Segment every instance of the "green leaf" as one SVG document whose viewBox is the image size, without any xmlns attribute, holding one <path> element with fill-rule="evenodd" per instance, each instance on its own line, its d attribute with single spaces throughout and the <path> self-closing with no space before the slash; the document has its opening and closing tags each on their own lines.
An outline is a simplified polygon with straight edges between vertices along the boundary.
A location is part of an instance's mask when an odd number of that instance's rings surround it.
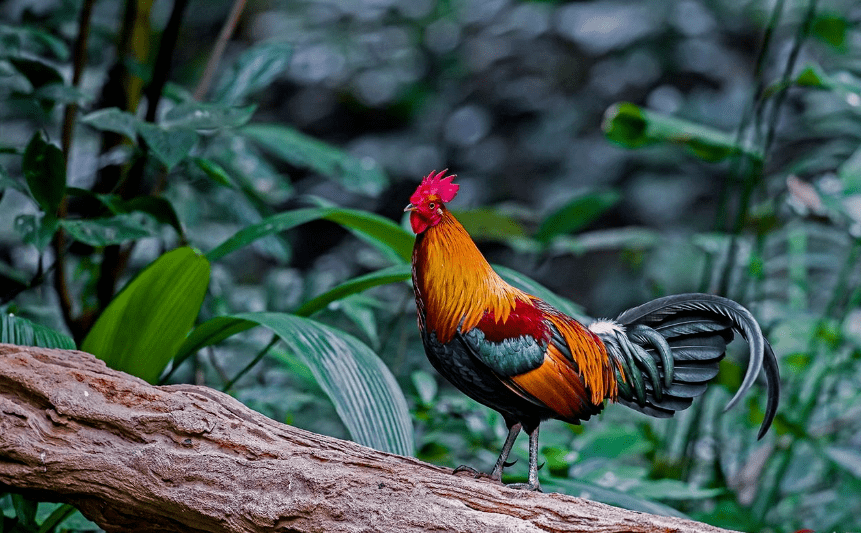
<svg viewBox="0 0 861 533">
<path fill-rule="evenodd" d="M 56 215 L 59 206 L 65 194 L 66 184 L 66 176 L 65 159 L 60 149 L 44 139 L 41 132 L 36 132 L 31 139 L 25 150 L 22 161 L 22 169 L 31 194 L 44 212 L 50 215 Z"/>
<path fill-rule="evenodd" d="M 632 510 L 651 514 L 686 518 L 684 514 L 664 504 L 603 487 L 571 479 L 552 478 L 541 479 L 542 487 L 546 490 L 558 492 Z"/>
<path fill-rule="evenodd" d="M 66 85 L 62 83 L 53 83 L 45 85 L 34 91 L 33 96 L 42 100 L 47 100 L 55 103 L 70 104 L 83 104 L 92 100 L 92 97 L 84 93 L 80 90 L 74 87 Z"/>
<path fill-rule="evenodd" d="M 378 195 L 388 183 L 388 179 L 378 165 L 373 160 L 360 160 L 335 147 L 288 127 L 272 124 L 252 124 L 242 128 L 241 132 L 261 145 L 272 153 L 288 163 L 297 167 L 310 169 L 336 181 L 349 190 L 370 195 Z"/>
<path fill-rule="evenodd" d="M 861 480 L 861 453 L 856 448 L 847 446 L 832 445 L 825 448 L 825 453 L 835 464 L 855 477 Z"/>
<path fill-rule="evenodd" d="M 220 102 L 232 105 L 238 103 L 247 96 L 269 85 L 273 80 L 287 69 L 292 55 L 292 46 L 285 42 L 270 42 L 256 45 L 242 53 L 234 64 L 226 70 L 216 86 L 214 100 Z"/>
<path fill-rule="evenodd" d="M 257 323 L 250 320 L 240 320 L 230 316 L 220 316 L 209 320 L 199 325 L 190 333 L 177 350 L 172 363 L 173 370 L 183 363 L 186 359 L 205 347 L 216 344 L 234 335 L 255 327 Z"/>
<path fill-rule="evenodd" d="M 522 225 L 512 217 L 504 214 L 495 209 L 489 208 L 479 208 L 465 211 L 453 211 L 457 218 L 466 229 L 473 239 L 479 240 L 483 239 L 505 241 L 513 237 L 524 237 L 526 233 Z"/>
<path fill-rule="evenodd" d="M 21 51 L 27 51 L 37 55 L 50 54 L 60 60 L 64 61 L 68 59 L 70 55 L 68 47 L 62 39 L 44 30 L 30 26 L 12 26 L 0 23 L 0 47 L 9 55 L 20 55 Z"/>
<path fill-rule="evenodd" d="M 335 208 L 306 208 L 282 213 L 268 218 L 258 223 L 244 228 L 206 254 L 209 261 L 214 261 L 265 236 L 279 233 L 310 221 L 321 219 L 329 220 L 368 237 L 375 243 L 395 251 L 405 262 L 411 259 L 414 237 L 390 220 L 372 213 L 358 210 Z"/>
<path fill-rule="evenodd" d="M 674 479 L 640 479 L 631 489 L 631 494 L 644 498 L 655 500 L 680 500 L 685 501 L 698 500 L 718 497 L 727 491 L 721 488 L 707 488 L 697 487 L 685 482 Z"/>
<path fill-rule="evenodd" d="M 847 32 L 849 28 L 849 22 L 842 16 L 837 13 L 818 13 L 814 19 L 811 29 L 812 34 L 824 42 L 841 51 L 846 49 L 845 43 Z"/>
<path fill-rule="evenodd" d="M 47 348 L 52 348 L 72 350 L 76 349 L 74 341 L 68 336 L 15 315 L 0 313 L 0 342 L 22 346 L 37 346 Z"/>
<path fill-rule="evenodd" d="M 540 225 L 534 238 L 543 243 L 547 243 L 558 235 L 573 233 L 587 226 L 595 220 L 602 214 L 620 201 L 621 195 L 615 191 L 608 191 L 604 192 L 597 192 L 585 193 L 575 197 L 545 218 Z"/>
<path fill-rule="evenodd" d="M 81 118 L 81 122 L 101 131 L 109 131 L 123 135 L 130 139 L 135 139 L 137 135 L 137 128 L 140 121 L 132 114 L 115 107 L 111 107 L 92 112 Z"/>
<path fill-rule="evenodd" d="M 65 219 L 60 221 L 60 225 L 77 241 L 96 247 L 102 247 L 121 243 L 146 237 L 153 235 L 152 231 L 144 225 L 140 218 L 126 214 L 96 219 L 78 220 Z"/>
<path fill-rule="evenodd" d="M 564 236 L 553 239 L 552 250 L 567 253 L 580 254 L 597 251 L 620 250 L 642 250 L 651 248 L 661 243 L 661 235 L 657 232 L 646 228 L 634 227 L 624 227 L 620 228 L 610 228 L 581 233 L 575 236 Z"/>
<path fill-rule="evenodd" d="M 209 280 L 210 266 L 207 260 L 190 248 L 183 247 L 164 254 L 147 267 L 118 294 L 99 318 L 82 344 L 82 349 L 105 361 L 112 368 L 124 371 L 155 384 L 165 366 L 174 356 L 192 327 L 200 309 Z"/>
<path fill-rule="evenodd" d="M 46 85 L 59 83 L 60 85 L 64 82 L 63 77 L 57 69 L 46 63 L 35 59 L 19 58 L 9 58 L 8 60 L 21 74 L 25 76 L 32 86 L 34 91 Z"/>
<path fill-rule="evenodd" d="M 236 107 L 228 107 L 223 105 L 194 102 L 183 102 L 168 111 L 160 123 L 161 127 L 166 129 L 183 128 L 198 130 L 202 129 L 207 130 L 211 129 L 232 128 L 238 127 L 248 122 L 254 113 L 256 106 Z"/>
<path fill-rule="evenodd" d="M 299 316 L 309 316 L 324 308 L 332 302 L 366 290 L 370 288 L 391 283 L 411 280 L 411 265 L 405 263 L 396 265 L 348 280 L 320 295 L 304 303 L 293 312 Z"/>
<path fill-rule="evenodd" d="M 209 159 L 198 157 L 193 159 L 196 166 L 200 169 L 215 182 L 226 187 L 232 188 L 233 184 L 227 171 L 219 164 Z"/>
<path fill-rule="evenodd" d="M 61 504 L 43 521 L 37 532 L 38 533 L 48 533 L 55 530 L 58 525 L 64 522 L 77 512 L 77 509 L 73 506 L 69 504 Z"/>
<path fill-rule="evenodd" d="M 848 196 L 861 193 L 861 148 L 859 148 L 845 161 L 839 167 L 837 173 L 843 184 L 843 195 Z"/>
<path fill-rule="evenodd" d="M 762 159 L 762 153 L 737 144 L 734 136 L 713 128 L 653 111 L 649 111 L 629 102 L 620 102 L 609 107 L 605 113 L 602 125 L 605 134 L 608 139 L 626 148 L 638 148 L 660 143 L 680 144 L 695 156 L 705 161 L 714 162 L 722 160 L 734 155 L 744 154 L 758 161 Z"/>
<path fill-rule="evenodd" d="M 137 130 L 155 156 L 170 170 L 181 161 L 185 159 L 198 140 L 198 134 L 192 129 L 183 128 L 171 129 L 165 129 L 157 125 L 141 121 L 137 126 Z"/>
<path fill-rule="evenodd" d="M 13 189 L 25 195 L 30 195 L 28 188 L 16 179 L 13 179 L 8 173 L 8 172 L 4 166 L 0 165 L 0 194 L 6 190 L 4 189 Z"/>
<path fill-rule="evenodd" d="M 388 369 L 375 353 L 357 338 L 309 319 L 281 313 L 261 312 L 223 316 L 204 323 L 194 330 L 178 353 L 175 366 L 189 354 L 196 350 L 256 325 L 265 326 L 279 336 L 293 354 L 302 359 L 309 368 L 320 386 L 331 399 L 339 416 L 356 442 L 380 450 L 407 455 L 414 455 L 413 431 L 409 412 L 402 391 Z"/>
<path fill-rule="evenodd" d="M 24 526 L 31 530 L 36 528 L 36 523 L 35 518 L 38 507 L 38 501 L 20 494 L 13 493 L 10 494 L 17 520 Z"/>
<path fill-rule="evenodd" d="M 430 405 L 436 397 L 438 392 L 438 386 L 436 378 L 429 373 L 423 370 L 416 370 L 410 374 L 412 383 L 423 405 Z"/>
<path fill-rule="evenodd" d="M 139 196 L 127 201 L 120 203 L 119 206 L 123 212 L 141 212 L 151 216 L 159 223 L 169 225 L 175 229 L 178 235 L 184 236 L 184 230 L 177 214 L 173 206 L 170 201 L 162 197 L 146 196 Z"/>
<path fill-rule="evenodd" d="M 39 250 L 43 250 L 50 242 L 59 225 L 59 221 L 56 216 L 52 215 L 46 214 L 41 217 L 35 215 L 23 214 L 16 217 L 14 221 L 14 230 L 21 235 L 23 242 L 34 245 Z"/>
</svg>

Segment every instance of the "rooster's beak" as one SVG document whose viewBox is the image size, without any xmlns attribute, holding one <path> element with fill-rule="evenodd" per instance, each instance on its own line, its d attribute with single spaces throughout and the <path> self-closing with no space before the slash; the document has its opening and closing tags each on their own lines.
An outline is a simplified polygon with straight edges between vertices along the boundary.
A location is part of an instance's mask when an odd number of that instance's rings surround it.
<svg viewBox="0 0 861 533">
<path fill-rule="evenodd" d="M 417 209 L 417 207 L 410 203 L 404 208 L 404 212 L 409 212 L 418 210 Z"/>
</svg>

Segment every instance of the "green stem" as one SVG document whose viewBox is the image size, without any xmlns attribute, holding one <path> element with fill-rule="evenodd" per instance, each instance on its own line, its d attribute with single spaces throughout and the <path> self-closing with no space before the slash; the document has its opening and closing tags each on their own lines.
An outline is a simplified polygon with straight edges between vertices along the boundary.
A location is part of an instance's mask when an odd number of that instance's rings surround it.
<svg viewBox="0 0 861 533">
<path fill-rule="evenodd" d="M 209 58 L 204 72 L 194 92 L 194 98 L 199 101 L 203 100 L 210 87 L 216 69 L 224 52 L 228 40 L 234 32 L 247 0 L 234 0 L 230 13 L 222 28 L 212 52 Z"/>
<path fill-rule="evenodd" d="M 273 335 L 271 341 L 232 379 L 222 387 L 222 392 L 228 392 L 239 379 L 240 379 L 254 367 L 271 349 L 280 339 L 277 335 Z"/>
</svg>

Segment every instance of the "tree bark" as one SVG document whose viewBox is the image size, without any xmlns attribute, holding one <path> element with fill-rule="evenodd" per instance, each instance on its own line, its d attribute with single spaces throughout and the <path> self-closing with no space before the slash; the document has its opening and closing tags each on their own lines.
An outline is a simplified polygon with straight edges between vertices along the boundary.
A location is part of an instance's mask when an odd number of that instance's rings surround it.
<svg viewBox="0 0 861 533">
<path fill-rule="evenodd" d="M 256 413 L 229 396 L 205 387 L 187 385 L 155 386 L 105 366 L 103 362 L 83 352 L 0 345 L 0 489 L 11 488 L 45 499 L 71 503 L 107 531 L 224 532 L 288 531 L 307 532 L 408 532 L 412 531 L 513 532 L 717 532 L 726 531 L 692 521 L 633 512 L 569 496 L 516 491 L 487 480 L 452 475 L 451 470 L 284 425 Z"/>
</svg>

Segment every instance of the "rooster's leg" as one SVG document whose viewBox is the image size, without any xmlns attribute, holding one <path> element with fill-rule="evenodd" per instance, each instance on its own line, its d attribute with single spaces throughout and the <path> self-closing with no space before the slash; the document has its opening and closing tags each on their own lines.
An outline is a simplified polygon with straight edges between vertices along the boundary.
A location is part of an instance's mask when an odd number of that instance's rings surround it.
<svg viewBox="0 0 861 533">
<path fill-rule="evenodd" d="M 522 426 L 518 421 L 518 423 L 508 424 L 509 431 L 499 456 L 493 469 L 490 474 L 490 478 L 501 483 L 502 473 L 504 468 L 510 465 L 507 460 L 517 436 L 521 430 Z M 478 477 L 483 474 L 472 467 L 465 465 L 461 465 L 454 469 L 453 473 L 456 474 L 460 472 L 468 472 Z"/>
<path fill-rule="evenodd" d="M 538 445 L 539 427 L 537 424 L 529 434 L 529 467 L 528 482 L 511 484 L 506 486 L 517 489 L 542 492 L 540 486 L 538 479 Z"/>
<path fill-rule="evenodd" d="M 503 469 L 508 465 L 507 460 L 517 436 L 520 433 L 522 426 L 519 422 L 509 426 L 509 431 L 497 461 L 490 475 L 493 480 L 501 481 Z"/>
</svg>

